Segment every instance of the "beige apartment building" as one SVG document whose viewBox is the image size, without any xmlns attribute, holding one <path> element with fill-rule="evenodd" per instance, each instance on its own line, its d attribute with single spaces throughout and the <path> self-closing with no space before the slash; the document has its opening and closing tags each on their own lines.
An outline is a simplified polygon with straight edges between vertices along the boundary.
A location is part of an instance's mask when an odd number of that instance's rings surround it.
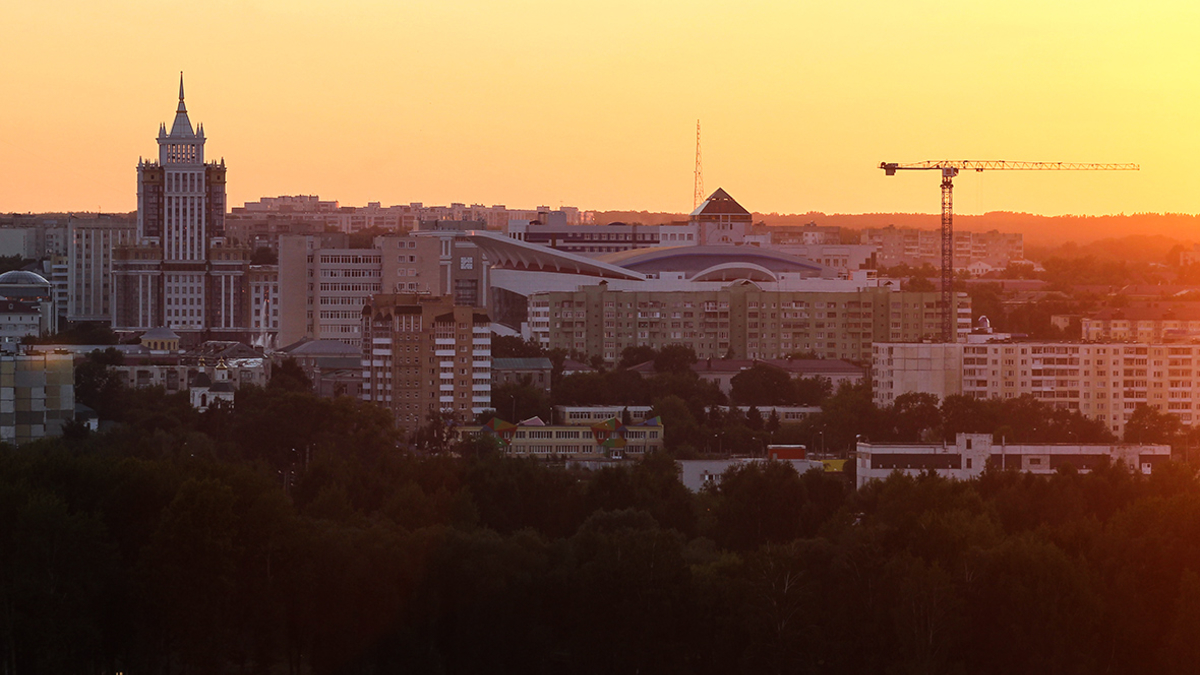
<svg viewBox="0 0 1200 675">
<path fill-rule="evenodd" d="M 384 293 L 419 293 L 440 295 L 446 291 L 440 281 L 440 244 L 436 238 L 405 236 L 378 237 L 374 247 L 369 249 L 319 248 L 320 238 L 309 236 L 285 236 L 279 237 L 278 285 L 281 291 L 277 300 L 279 312 L 277 344 L 288 345 L 306 337 L 318 340 L 336 340 L 357 347 L 361 344 L 362 311 L 374 295 Z"/>
<path fill-rule="evenodd" d="M 626 347 L 647 345 L 657 349 L 677 343 L 693 348 L 699 359 L 720 359 L 731 353 L 737 359 L 778 359 L 796 352 L 814 352 L 821 357 L 863 362 L 871 359 L 873 341 L 917 341 L 940 334 L 939 292 L 897 292 L 885 287 L 869 287 L 846 291 L 767 291 L 750 282 L 736 282 L 718 290 L 610 291 L 606 285 L 585 286 L 574 292 L 537 293 L 529 298 L 530 327 L 536 338 L 547 347 L 574 350 L 615 362 Z M 960 335 L 970 328 L 970 299 L 964 294 L 958 294 L 958 323 Z"/>
<path fill-rule="evenodd" d="M 938 267 L 941 260 L 941 233 L 938 229 L 923 230 L 912 228 L 900 228 L 890 225 L 883 228 L 867 228 L 862 231 L 860 243 L 877 247 L 876 259 L 879 265 L 892 266 L 902 263 L 917 266 L 927 263 Z M 953 258 L 956 269 L 963 269 L 974 263 L 983 263 L 991 267 L 1005 268 L 1009 262 L 1024 259 L 1023 235 L 1019 233 L 1003 233 L 995 230 L 984 232 L 957 230 L 953 232 Z"/>
<path fill-rule="evenodd" d="M 398 426 L 408 433 L 425 422 L 428 412 L 436 410 L 452 412 L 461 423 L 491 408 L 491 341 L 490 320 L 482 309 L 455 305 L 452 298 L 406 293 L 376 295 L 359 312 L 362 330 L 363 378 L 362 399 L 383 405 L 393 412 Z"/>
<path fill-rule="evenodd" d="M 997 342 L 984 344 L 874 344 L 873 349 L 874 399 L 877 405 L 890 405 L 898 396 L 911 392 L 930 392 L 942 398 L 955 393 L 980 398 L 1013 398 L 1028 394 L 1057 407 L 1080 411 L 1086 417 L 1104 422 L 1115 433 L 1121 436 L 1131 415 L 1140 403 L 1164 413 L 1177 416 L 1184 425 L 1194 425 L 1196 411 L 1200 409 L 1200 396 L 1194 396 L 1194 385 L 1200 383 L 1200 345 L 1180 344 L 1110 343 Z"/>
<path fill-rule="evenodd" d="M 1081 338 L 1086 341 L 1106 341 L 1117 342 L 1130 341 L 1156 343 L 1193 339 L 1200 336 L 1200 306 L 1193 302 L 1180 302 L 1102 310 L 1092 316 L 1081 318 Z"/>
</svg>

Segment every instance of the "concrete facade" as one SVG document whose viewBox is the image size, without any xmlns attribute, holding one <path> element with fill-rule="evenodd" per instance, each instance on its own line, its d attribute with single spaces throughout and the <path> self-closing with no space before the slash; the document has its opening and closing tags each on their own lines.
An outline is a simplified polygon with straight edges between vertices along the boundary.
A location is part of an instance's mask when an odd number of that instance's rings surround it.
<svg viewBox="0 0 1200 675">
<path fill-rule="evenodd" d="M 451 298 L 409 294 L 383 294 L 374 296 L 369 304 L 361 309 L 362 339 L 363 400 L 378 403 L 391 410 L 399 427 L 410 433 L 425 422 L 429 411 L 450 412 L 461 421 L 468 420 L 491 408 L 491 341 L 490 320 L 479 308 L 455 306 Z"/>
<path fill-rule="evenodd" d="M 899 395 L 910 392 L 930 392 L 942 398 L 953 393 L 980 398 L 1013 398 L 1028 394 L 1056 407 L 1079 411 L 1086 417 L 1104 422 L 1115 434 L 1123 435 L 1127 421 L 1140 403 L 1160 412 L 1178 417 L 1185 426 L 1196 425 L 1200 402 L 1195 386 L 1200 375 L 1200 345 L 1125 343 L 998 342 L 982 344 L 874 344 L 874 398 L 877 405 L 890 405 Z"/>
<path fill-rule="evenodd" d="M 1103 462 L 1121 463 L 1134 472 L 1149 475 L 1156 464 L 1170 460 L 1170 445 L 1034 444 L 1010 444 L 994 441 L 990 434 L 958 434 L 954 444 L 886 444 L 859 442 L 856 451 L 856 478 L 859 489 L 871 481 L 884 479 L 896 471 L 913 477 L 925 471 L 932 471 L 943 477 L 964 480 L 979 477 L 989 466 L 1001 470 L 1008 469 L 1037 474 L 1051 474 L 1068 463 L 1080 472 L 1086 472 Z"/>
<path fill-rule="evenodd" d="M 536 339 L 549 348 L 576 350 L 614 363 L 626 347 L 648 345 L 657 349 L 674 343 L 692 347 L 699 359 L 721 359 L 731 352 L 734 358 L 779 359 L 796 352 L 813 352 L 822 357 L 866 362 L 871 358 L 871 343 L 884 340 L 917 341 L 940 332 L 939 292 L 894 292 L 887 288 L 867 287 L 852 291 L 767 291 L 752 283 L 736 282 L 718 290 L 692 291 L 616 291 L 605 284 L 581 287 L 578 291 L 541 293 L 531 296 L 528 310 L 530 327 Z M 966 332 L 970 326 L 969 297 L 959 294 L 959 332 Z"/>
<path fill-rule="evenodd" d="M 178 332 L 185 343 L 192 344 L 211 338 L 245 339 L 248 320 L 246 278 L 251 250 L 226 244 L 224 226 L 226 203 L 226 169 L 223 161 L 206 163 L 203 125 L 193 128 L 185 106 L 181 78 L 179 102 L 172 128 L 159 127 L 159 161 L 138 161 L 138 207 L 136 243 L 115 248 L 112 253 L 113 297 L 111 304 L 113 330 L 130 332 L 165 326 Z"/>
<path fill-rule="evenodd" d="M 20 444 L 46 437 L 61 435 L 64 425 L 73 419 L 75 407 L 73 357 L 67 353 L 38 355 L 0 356 L 0 442 Z"/>
<path fill-rule="evenodd" d="M 279 238 L 278 296 L 279 320 L 277 344 L 288 345 L 305 338 L 320 340 L 337 340 L 356 347 L 361 345 L 361 312 L 374 295 L 382 293 L 418 293 L 440 295 L 446 292 L 441 281 L 440 246 L 438 239 L 403 235 L 377 237 L 371 249 L 319 249 L 320 238 L 310 236 L 286 235 Z"/>
</svg>

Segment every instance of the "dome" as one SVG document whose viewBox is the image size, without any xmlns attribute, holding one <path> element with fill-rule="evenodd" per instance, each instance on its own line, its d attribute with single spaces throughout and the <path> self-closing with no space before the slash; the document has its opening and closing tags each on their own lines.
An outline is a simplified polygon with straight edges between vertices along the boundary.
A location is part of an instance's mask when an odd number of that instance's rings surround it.
<svg viewBox="0 0 1200 675">
<path fill-rule="evenodd" d="M 0 285 L 21 285 L 25 286 L 34 285 L 49 287 L 52 284 L 43 277 L 35 272 L 23 270 L 11 270 L 0 275 Z"/>
<path fill-rule="evenodd" d="M 145 332 L 141 337 L 141 339 L 175 340 L 179 339 L 179 335 L 169 328 L 163 327 L 156 327 Z"/>
</svg>

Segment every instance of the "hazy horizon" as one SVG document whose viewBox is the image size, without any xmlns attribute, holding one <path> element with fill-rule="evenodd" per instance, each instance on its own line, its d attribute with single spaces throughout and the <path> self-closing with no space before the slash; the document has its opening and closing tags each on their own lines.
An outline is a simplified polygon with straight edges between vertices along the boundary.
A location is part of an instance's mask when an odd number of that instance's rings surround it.
<svg viewBox="0 0 1200 675">
<path fill-rule="evenodd" d="M 137 159 L 155 155 L 155 131 L 174 114 L 179 71 L 185 71 L 190 119 L 206 125 L 208 157 L 228 161 L 230 204 L 274 194 L 326 193 L 348 204 L 462 201 L 462 194 L 484 203 L 685 212 L 691 209 L 696 119 L 702 120 L 704 180 L 709 191 L 721 185 L 752 211 L 786 213 L 928 212 L 939 208 L 937 177 L 927 173 L 885 177 L 878 163 L 950 158 L 1141 163 L 1141 172 L 967 173 L 957 179 L 955 205 L 959 214 L 1011 211 L 1048 214 L 1200 213 L 1195 157 L 1200 133 L 1190 121 L 1198 70 L 1187 18 L 1200 9 L 1174 4 L 1092 3 L 1084 16 L 1074 6 L 1025 2 L 986 7 L 930 1 L 919 7 L 884 4 L 812 6 L 751 1 L 734 11 L 712 2 L 619 3 L 585 7 L 539 0 L 504 6 L 466 0 L 429 4 L 356 3 L 335 7 L 313 1 L 210 4 L 201 12 L 139 0 L 104 5 L 65 0 L 6 7 L 4 17 L 14 58 L 0 80 L 21 101 L 0 111 L 0 211 L 133 210 Z"/>
</svg>

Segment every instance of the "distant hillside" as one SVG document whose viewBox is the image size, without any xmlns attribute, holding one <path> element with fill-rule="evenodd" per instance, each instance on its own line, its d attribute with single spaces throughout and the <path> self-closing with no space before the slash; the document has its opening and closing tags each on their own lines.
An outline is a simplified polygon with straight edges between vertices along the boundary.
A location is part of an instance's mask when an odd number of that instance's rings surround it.
<svg viewBox="0 0 1200 675">
<path fill-rule="evenodd" d="M 1132 235 L 1167 237 L 1187 245 L 1200 240 L 1200 216 L 1174 213 L 1163 214 L 1147 213 L 1127 215 L 1089 216 L 1044 216 L 1026 213 L 990 212 L 983 215 L 956 215 L 954 221 L 956 229 L 975 231 L 997 230 L 1023 233 L 1027 245 L 1037 247 L 1052 247 L 1071 242 L 1082 245 L 1106 239 L 1118 239 Z M 801 225 L 809 222 L 858 230 L 889 225 L 933 229 L 940 227 L 940 216 L 936 214 L 896 213 L 850 214 L 825 214 L 818 211 L 799 214 L 753 213 L 755 221 L 773 225 Z M 657 224 L 686 220 L 686 214 L 679 213 L 619 211 L 596 211 L 596 222 L 603 223 L 618 221 Z"/>
</svg>

